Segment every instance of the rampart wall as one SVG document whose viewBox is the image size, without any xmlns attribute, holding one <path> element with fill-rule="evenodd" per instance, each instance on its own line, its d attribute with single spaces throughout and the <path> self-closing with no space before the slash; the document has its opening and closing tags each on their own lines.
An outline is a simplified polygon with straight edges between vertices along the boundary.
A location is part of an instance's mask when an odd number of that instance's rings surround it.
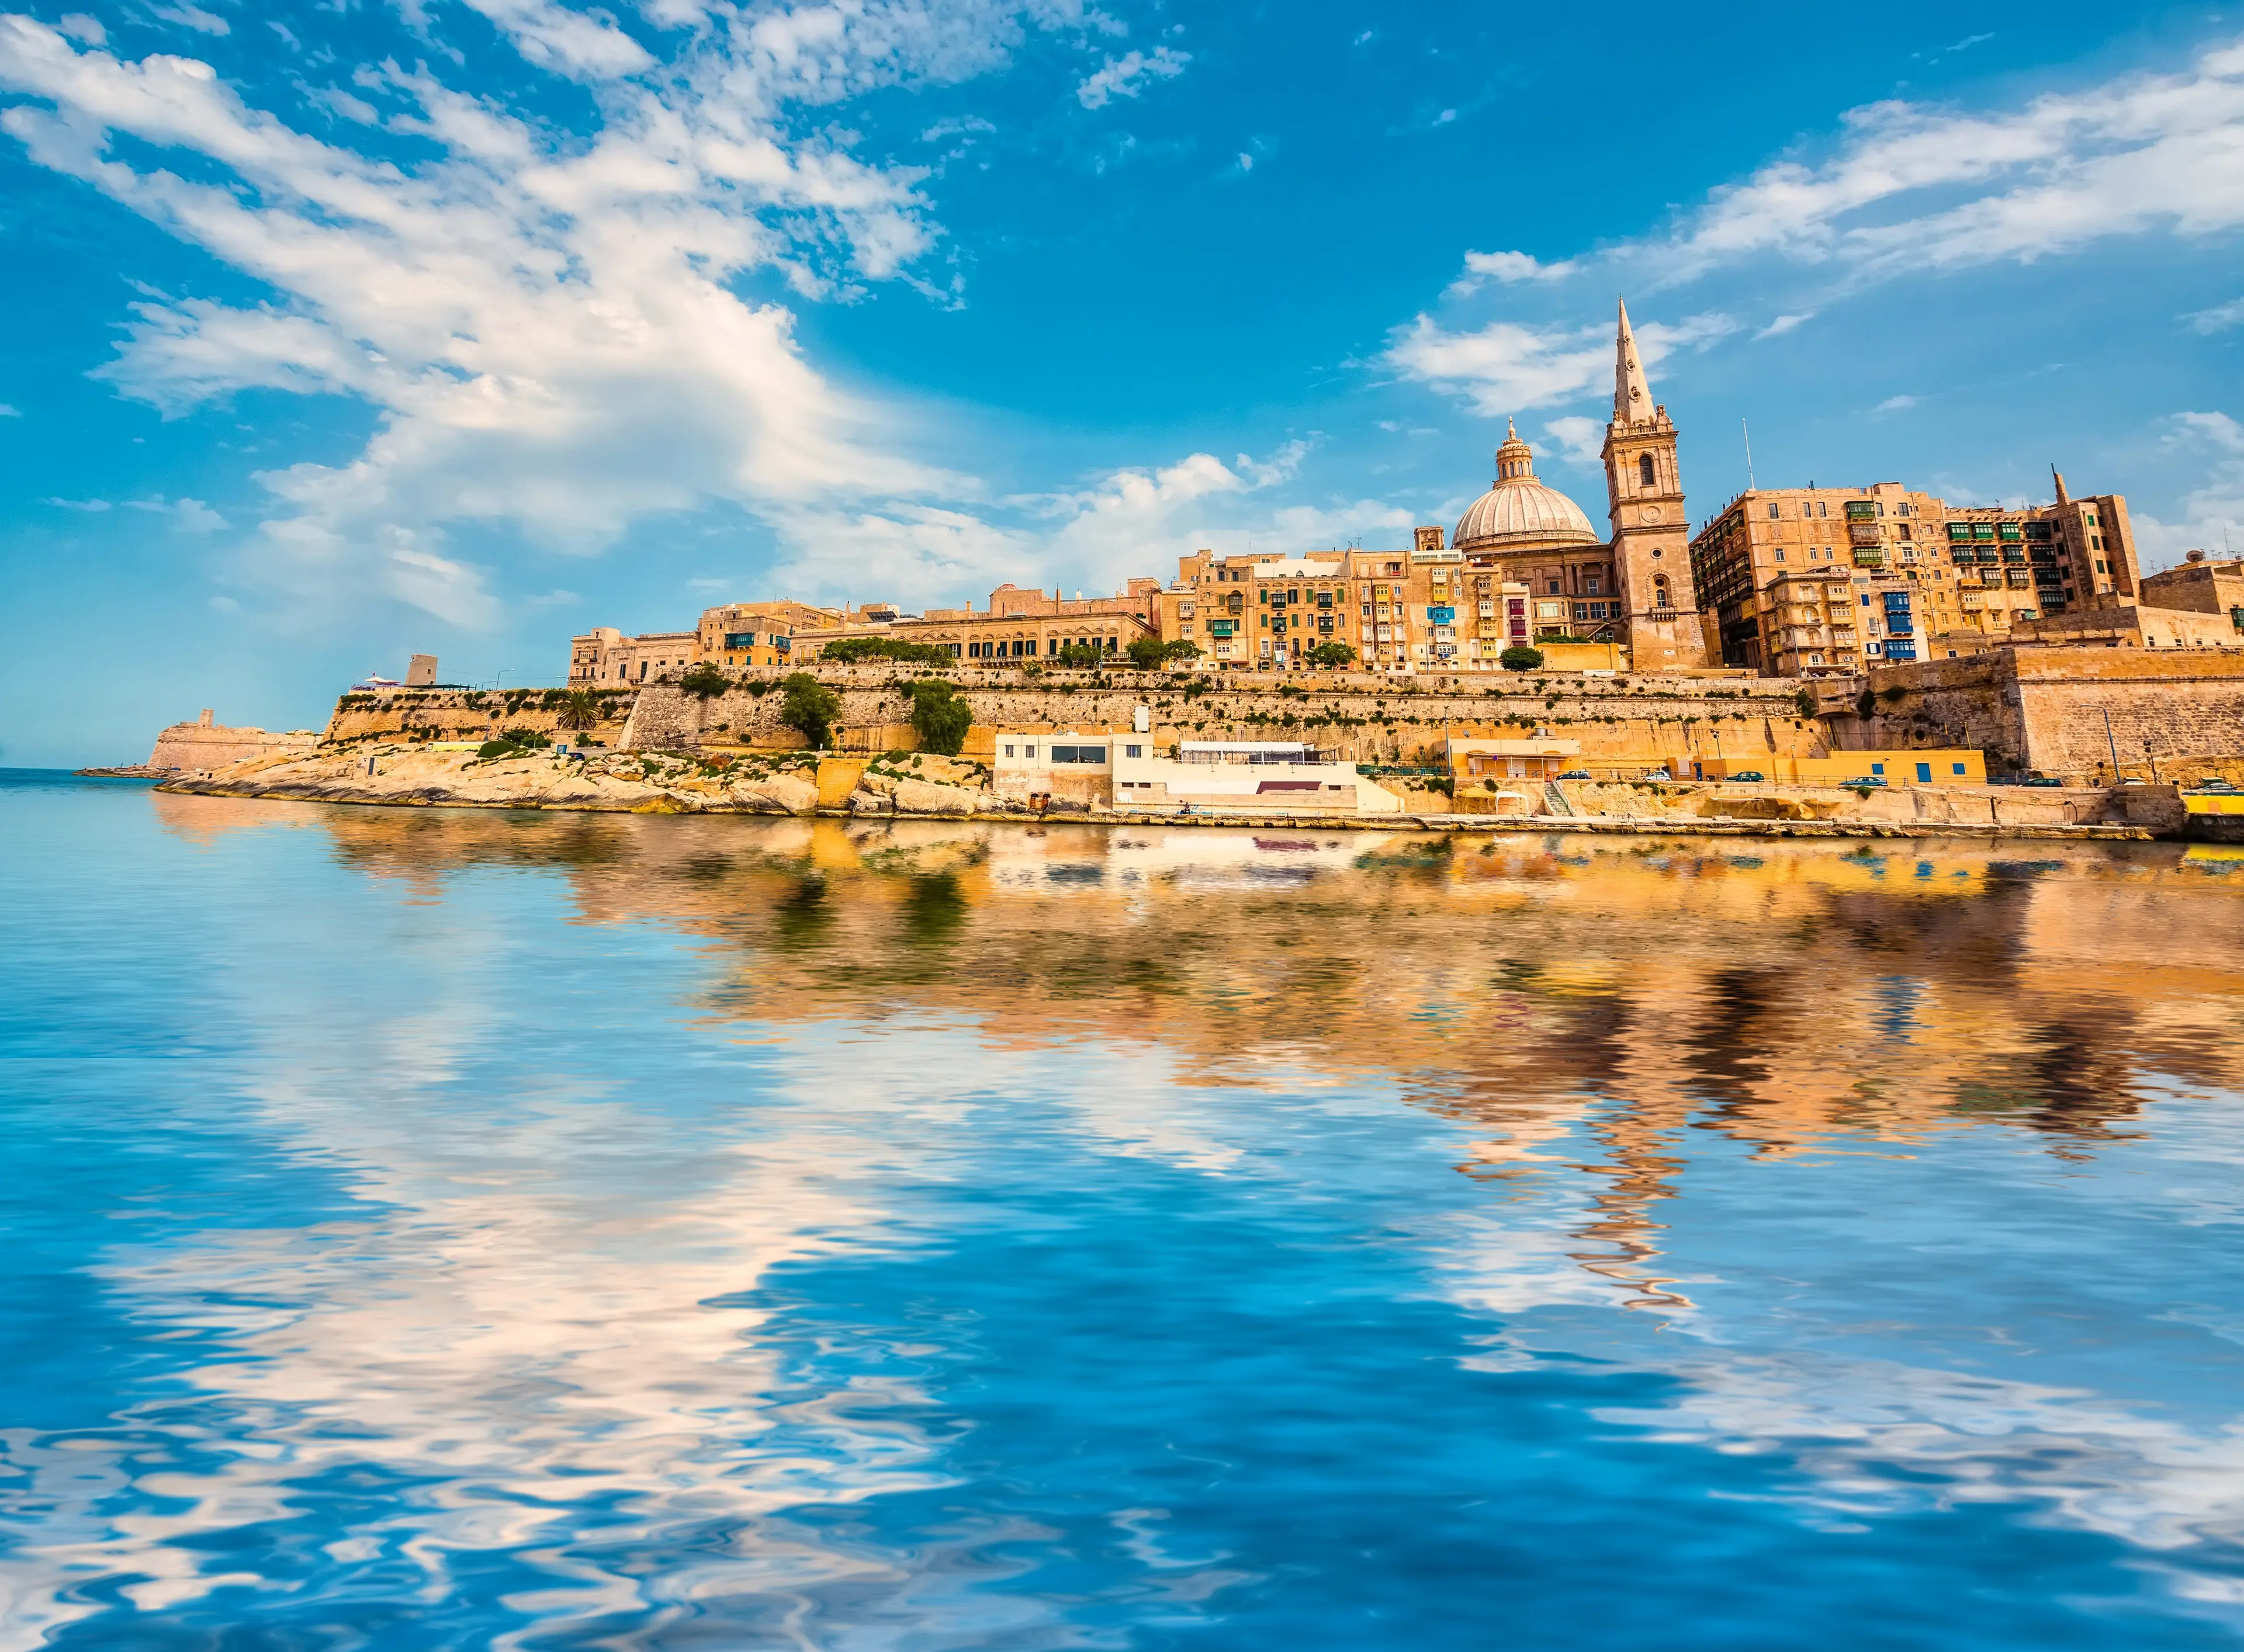
<svg viewBox="0 0 2244 1652">
<path fill-rule="evenodd" d="M 1867 717 L 1849 711 L 1828 718 L 1841 747 L 1849 748 L 1952 744 L 1983 748 L 1991 772 L 2023 769 L 2087 784 L 2127 777 L 2168 779 L 2216 775 L 2244 779 L 2244 653 L 2194 650 L 2153 651 L 2096 647 L 2013 647 L 1979 655 L 1880 668 L 1869 677 L 1873 708 Z"/>
<path fill-rule="evenodd" d="M 154 743 L 147 767 L 189 772 L 213 771 L 249 758 L 292 751 L 310 751 L 319 737 L 308 730 L 274 732 L 258 728 L 215 725 L 207 711 L 201 721 L 172 725 L 160 731 Z"/>
<path fill-rule="evenodd" d="M 976 731 L 968 753 L 986 755 L 991 730 L 1008 728 L 1130 728 L 1138 705 L 1151 708 L 1153 741 L 1303 739 L 1345 761 L 1375 762 L 1437 762 L 1447 735 L 1518 735 L 1536 728 L 1581 742 L 1584 757 L 1820 756 L 1828 752 L 1822 725 L 1800 714 L 1795 683 L 1772 680 L 1652 675 L 1607 678 L 1527 673 L 1451 688 L 1440 680 L 1314 676 L 1284 683 L 1132 674 L 1047 673 L 1038 676 L 945 672 L 972 705 Z M 686 750 L 735 745 L 782 749 L 802 742 L 780 719 L 783 695 L 774 687 L 760 694 L 740 688 L 702 701 L 667 686 L 642 688 L 622 742 L 627 748 Z M 916 749 L 909 723 L 910 668 L 882 665 L 816 672 L 842 698 L 841 749 Z"/>
</svg>

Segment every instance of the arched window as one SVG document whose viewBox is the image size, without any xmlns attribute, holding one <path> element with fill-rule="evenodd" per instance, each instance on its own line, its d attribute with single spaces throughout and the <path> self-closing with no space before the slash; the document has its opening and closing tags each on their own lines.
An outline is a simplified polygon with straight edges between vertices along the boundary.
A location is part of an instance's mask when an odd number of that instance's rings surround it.
<svg viewBox="0 0 2244 1652">
<path fill-rule="evenodd" d="M 1658 609 L 1667 609 L 1672 607 L 1669 582 L 1664 574 L 1654 578 L 1653 584 L 1653 606 Z"/>
<path fill-rule="evenodd" d="M 1655 467 L 1653 455 L 1648 452 L 1639 455 L 1639 466 L 1641 484 L 1648 488 L 1655 485 Z"/>
</svg>

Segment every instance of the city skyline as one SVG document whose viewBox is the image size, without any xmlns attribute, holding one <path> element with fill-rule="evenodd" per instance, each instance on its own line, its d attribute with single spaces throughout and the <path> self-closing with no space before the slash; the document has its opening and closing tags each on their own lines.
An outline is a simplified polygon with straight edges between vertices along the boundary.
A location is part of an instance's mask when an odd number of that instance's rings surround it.
<svg viewBox="0 0 2244 1652">
<path fill-rule="evenodd" d="M 1455 521 L 1514 416 L 1548 478 L 1599 521 L 1612 294 L 1627 292 L 1656 391 L 1674 414 L 1692 525 L 1747 484 L 1744 430 L 1762 487 L 1895 480 L 1968 504 L 2044 498 L 2050 464 L 2129 497 L 2146 572 L 2244 518 L 2244 431 L 2233 393 L 2244 307 L 2233 272 L 2244 187 L 2217 162 L 2244 125 L 2244 44 L 2233 24 L 2173 10 L 2116 35 L 2087 10 L 1900 8 L 1869 45 L 1840 19 L 1772 31 L 1740 18 L 1615 37 L 1586 21 L 1314 8 L 1275 26 L 1192 9 L 936 4 L 730 14 L 670 0 L 608 17 L 537 3 L 384 13 L 86 10 L 0 24 L 16 318 L 0 372 L 9 585 L 24 637 L 0 675 L 14 726 L 0 762 L 107 759 L 200 703 L 274 728 L 313 716 L 340 682 L 426 649 L 460 680 L 542 672 L 556 637 L 783 592 L 949 605 L 1002 581 L 1103 591 L 1192 550 L 1406 544 L 1413 524 Z M 130 612 L 163 615 L 91 684 L 70 674 Z"/>
</svg>

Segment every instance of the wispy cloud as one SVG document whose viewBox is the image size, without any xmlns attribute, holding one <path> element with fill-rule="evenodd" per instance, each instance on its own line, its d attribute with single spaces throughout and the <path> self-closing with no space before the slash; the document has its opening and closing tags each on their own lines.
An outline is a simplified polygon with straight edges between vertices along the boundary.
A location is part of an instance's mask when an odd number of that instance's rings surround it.
<svg viewBox="0 0 2244 1652">
<path fill-rule="evenodd" d="M 2224 331 L 2244 323 L 2244 296 L 2226 303 L 2188 314 L 2183 318 L 2195 332 L 2208 335 Z"/>
<path fill-rule="evenodd" d="M 488 573 L 450 543 L 462 526 L 497 527 L 563 553 L 596 552 L 645 515 L 729 504 L 785 525 L 821 502 L 973 489 L 902 455 L 898 412 L 837 389 L 804 357 L 788 308 L 740 296 L 739 278 L 762 271 L 812 300 L 904 280 L 940 237 L 916 168 L 861 159 L 842 125 L 794 117 L 887 87 L 963 79 L 1003 64 L 1027 26 L 1081 28 L 1088 16 L 1074 0 L 899 0 L 708 11 L 656 57 L 605 17 L 539 0 L 471 0 L 531 70 L 598 86 L 600 125 L 564 146 L 541 120 L 454 87 L 429 67 L 367 69 L 329 108 L 425 143 L 433 153 L 408 169 L 357 145 L 362 125 L 317 138 L 250 104 L 209 65 L 167 54 L 132 61 L 24 16 L 0 18 L 0 90 L 21 98 L 0 119 L 36 163 L 80 179 L 266 286 L 273 298 L 251 306 L 150 293 L 133 306 L 112 382 L 168 412 L 253 388 L 350 396 L 379 410 L 375 433 L 348 463 L 301 463 L 265 473 L 271 503 L 237 570 L 314 603 L 385 596 L 465 626 L 497 622 Z M 1182 68 L 1183 54 L 1163 48 L 1119 61 L 1101 86 L 1110 98 Z M 445 44 L 429 62 L 466 61 Z"/>
<path fill-rule="evenodd" d="M 1874 414 L 1883 414 L 1903 410 L 1914 407 L 1918 403 L 1919 398 L 1914 395 L 1898 394 L 1886 399 L 1876 405 L 1872 410 Z"/>
<path fill-rule="evenodd" d="M 24 417 L 20 410 L 9 403 L 0 403 L 0 417 Z"/>
<path fill-rule="evenodd" d="M 206 34 L 224 37 L 231 34 L 231 25 L 227 19 L 191 3 L 183 3 L 174 6 L 158 6 L 152 9 L 153 16 Z"/>
<path fill-rule="evenodd" d="M 1078 101 L 1086 110 L 1103 108 L 1114 98 L 1138 98 L 1150 82 L 1179 77 L 1191 61 L 1191 54 L 1164 46 L 1147 53 L 1133 50 L 1120 58 L 1107 58 L 1102 67 L 1085 78 L 1076 90 Z"/>
<path fill-rule="evenodd" d="M 1813 312 L 1780 315 L 1753 335 L 1756 341 L 1781 335 L 1794 330 L 1813 318 Z"/>
<path fill-rule="evenodd" d="M 97 498 L 77 500 L 50 496 L 44 502 L 50 505 L 81 512 L 94 513 L 106 512 L 113 508 L 112 502 Z"/>
<path fill-rule="evenodd" d="M 1609 323 L 1546 328 L 1502 320 L 1470 331 L 1450 332 L 1423 315 L 1391 335 L 1382 360 L 1405 376 L 1425 382 L 1461 397 L 1484 416 L 1497 416 L 1571 401 L 1600 383 L 1610 384 L 1614 365 L 1614 335 Z M 1648 371 L 1679 349 L 1704 347 L 1738 330 L 1738 324 L 1727 315 L 1707 312 L 1673 324 L 1650 322 L 1634 328 L 1640 357 Z"/>
<path fill-rule="evenodd" d="M 1484 253 L 1469 251 L 1464 254 L 1464 272 L 1447 288 L 1447 296 L 1467 296 L 1490 281 L 1504 283 L 1559 281 L 1576 273 L 1580 267 L 1577 261 L 1570 260 L 1544 264 L 1529 254 L 1515 251 Z"/>
<path fill-rule="evenodd" d="M 225 518 L 202 501 L 190 498 L 171 500 L 159 495 L 148 499 L 125 501 L 126 508 L 166 515 L 176 531 L 197 535 L 220 531 L 230 525 Z"/>
<path fill-rule="evenodd" d="M 1762 257 L 1842 267 L 1857 283 L 1902 274 L 2049 257 L 2108 238 L 2161 231 L 2200 238 L 2244 225 L 2244 41 L 2204 51 L 2185 72 L 2118 78 L 2084 91 L 2049 92 L 2010 112 L 1982 115 L 1894 99 L 1849 112 L 1834 153 L 1820 164 L 1787 159 L 1766 166 L 1740 185 L 1717 191 L 1674 236 L 1635 250 L 1676 279 Z"/>
</svg>

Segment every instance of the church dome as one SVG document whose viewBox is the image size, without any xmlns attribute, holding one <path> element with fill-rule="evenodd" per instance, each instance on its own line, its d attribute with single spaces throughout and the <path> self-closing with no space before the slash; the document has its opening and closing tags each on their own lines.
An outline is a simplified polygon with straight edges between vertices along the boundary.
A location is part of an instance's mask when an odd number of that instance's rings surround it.
<svg viewBox="0 0 2244 1652">
<path fill-rule="evenodd" d="M 1497 474 L 1490 491 L 1474 501 L 1457 524 L 1451 546 L 1457 550 L 1525 550 L 1576 545 L 1599 545 L 1605 541 L 1585 514 L 1570 498 L 1540 482 L 1533 473 L 1531 450 L 1508 423 L 1507 439 L 1496 454 Z"/>
</svg>

